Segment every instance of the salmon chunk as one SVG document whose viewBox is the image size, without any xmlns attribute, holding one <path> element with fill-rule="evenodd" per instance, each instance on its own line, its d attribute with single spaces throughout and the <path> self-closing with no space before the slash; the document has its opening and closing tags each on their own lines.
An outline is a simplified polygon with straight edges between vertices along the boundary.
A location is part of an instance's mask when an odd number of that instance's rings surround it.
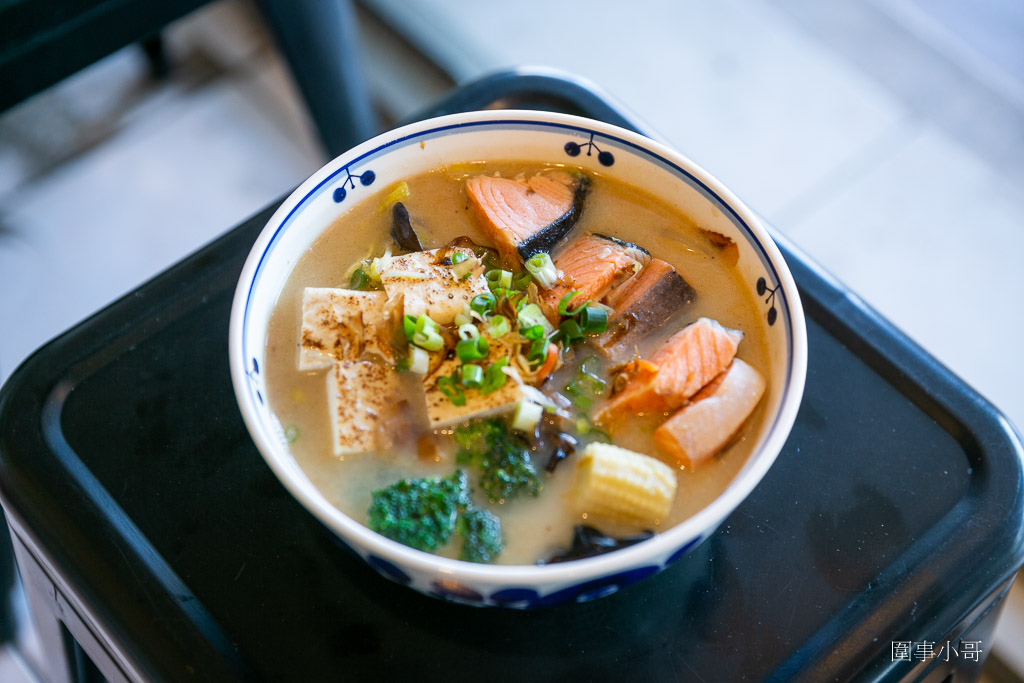
<svg viewBox="0 0 1024 683">
<path fill-rule="evenodd" d="M 606 331 L 595 339 L 598 346 L 604 350 L 615 360 L 623 360 L 632 354 L 638 342 L 646 336 L 662 327 L 696 299 L 696 293 L 683 277 L 678 274 L 674 267 L 664 261 L 655 258 L 639 273 L 611 291 L 604 300 L 614 311 Z"/>
<path fill-rule="evenodd" d="M 561 172 L 533 175 L 529 180 L 509 179 L 493 176 L 476 176 L 466 181 L 467 195 L 480 223 L 497 248 L 503 259 L 510 263 L 520 259 L 525 260 L 538 252 L 550 252 L 560 240 L 570 232 L 579 217 L 588 185 L 586 176 L 575 176 Z"/>
<path fill-rule="evenodd" d="M 641 270 L 650 260 L 650 255 L 642 248 L 627 242 L 599 234 L 587 234 L 577 239 L 554 258 L 554 266 L 561 272 L 560 282 L 554 287 L 541 293 L 542 299 L 551 308 L 557 307 L 562 297 L 570 291 L 580 291 L 574 301 L 576 306 L 587 300 L 599 300 L 613 287 Z"/>
<path fill-rule="evenodd" d="M 655 352 L 647 364 L 654 369 L 638 372 L 622 391 L 605 404 L 598 415 L 598 420 L 605 420 L 612 416 L 639 412 L 646 413 L 665 412 L 678 408 L 724 370 L 732 362 L 743 335 L 740 331 L 728 329 L 710 318 L 701 318 L 671 337 Z"/>
<path fill-rule="evenodd" d="M 758 371 L 740 359 L 734 359 L 728 369 L 693 397 L 692 401 L 659 427 L 654 434 L 655 441 L 660 448 L 684 466 L 694 468 L 706 461 L 727 444 L 739 430 L 762 398 L 766 385 L 765 380 Z"/>
</svg>

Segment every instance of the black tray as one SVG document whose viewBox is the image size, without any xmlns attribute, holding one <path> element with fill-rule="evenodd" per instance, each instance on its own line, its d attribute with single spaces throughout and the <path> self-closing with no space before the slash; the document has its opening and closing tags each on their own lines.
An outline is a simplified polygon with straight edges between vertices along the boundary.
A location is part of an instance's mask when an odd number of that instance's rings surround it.
<svg viewBox="0 0 1024 683">
<path fill-rule="evenodd" d="M 981 633 L 983 651 L 992 646 L 979 626 L 1004 594 L 1024 557 L 1021 443 L 1006 420 L 986 401 L 785 241 L 780 244 L 797 280 L 807 313 L 809 364 L 804 402 L 787 445 L 762 483 L 708 541 L 663 573 L 595 602 L 524 612 L 463 607 L 422 596 L 380 577 L 350 554 L 282 488 L 256 451 L 237 411 L 227 365 L 227 325 L 234 285 L 249 249 L 274 207 L 269 208 L 50 343 L 25 362 L 0 392 L 0 493 L 13 526 L 34 555 L 44 559 L 94 627 L 147 679 L 430 680 L 663 680 L 934 678 L 964 662 L 963 656 L 893 662 L 892 641 L 941 642 Z M 548 74 L 504 73 L 460 88 L 424 115 L 487 107 L 533 107 L 584 114 L 631 128 L 639 127 L 613 101 L 584 83 Z"/>
</svg>

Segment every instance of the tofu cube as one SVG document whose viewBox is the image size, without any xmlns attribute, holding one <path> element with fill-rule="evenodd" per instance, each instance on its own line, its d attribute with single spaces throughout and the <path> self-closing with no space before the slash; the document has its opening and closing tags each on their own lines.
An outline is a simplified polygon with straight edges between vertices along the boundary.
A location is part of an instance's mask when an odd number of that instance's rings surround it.
<svg viewBox="0 0 1024 683">
<path fill-rule="evenodd" d="M 327 394 L 334 455 L 341 456 L 378 450 L 385 445 L 386 422 L 393 409 L 398 386 L 398 378 L 395 370 L 383 364 L 367 361 L 336 361 L 327 374 Z"/>
</svg>

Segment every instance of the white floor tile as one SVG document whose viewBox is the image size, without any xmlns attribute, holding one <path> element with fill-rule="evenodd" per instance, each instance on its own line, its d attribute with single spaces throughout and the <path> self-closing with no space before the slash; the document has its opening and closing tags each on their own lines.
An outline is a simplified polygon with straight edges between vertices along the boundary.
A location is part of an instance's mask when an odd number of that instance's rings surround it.
<svg viewBox="0 0 1024 683">
<path fill-rule="evenodd" d="M 285 137 L 235 84 L 230 81 L 166 97 L 158 112 L 143 118 L 109 142 L 35 182 L 3 206 L 2 219 L 8 234 L 0 242 L 0 326 L 0 377 L 6 376 L 21 359 L 49 338 L 187 254 L 292 188 L 321 164 Z"/>
<path fill-rule="evenodd" d="M 542 64 L 571 71 L 590 78 L 626 103 L 669 140 L 735 190 L 747 202 L 769 217 L 813 188 L 819 178 L 832 172 L 890 127 L 903 114 L 899 105 L 887 94 L 794 27 L 785 17 L 762 4 L 733 0 L 711 3 L 672 3 L 647 0 L 558 5 L 540 0 L 525 0 L 503 11 L 488 3 L 448 3 L 437 0 L 372 0 L 371 4 L 414 16 L 417 24 L 445 32 L 445 40 L 468 58 L 462 77 L 513 65 Z"/>
</svg>

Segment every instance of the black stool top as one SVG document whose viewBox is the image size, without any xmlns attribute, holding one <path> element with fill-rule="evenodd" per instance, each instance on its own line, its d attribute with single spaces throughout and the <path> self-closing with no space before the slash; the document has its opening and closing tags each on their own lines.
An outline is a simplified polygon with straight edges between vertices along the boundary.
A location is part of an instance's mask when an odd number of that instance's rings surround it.
<svg viewBox="0 0 1024 683">
<path fill-rule="evenodd" d="M 1013 429 L 992 406 L 788 244 L 781 244 L 801 291 L 808 318 L 809 364 L 805 397 L 791 436 L 773 468 L 752 494 L 701 548 L 652 578 L 594 602 L 526 612 L 471 608 L 430 599 L 383 579 L 348 552 L 282 488 L 253 446 L 237 409 L 228 372 L 227 334 L 232 294 L 241 266 L 272 206 L 42 348 L 15 373 L 0 393 L 0 487 L 7 510 L 41 552 L 52 560 L 96 622 L 152 679 L 395 680 L 644 680 L 826 679 L 905 674 L 921 662 L 892 661 L 892 641 L 938 641 L 961 632 L 1024 561 L 1021 444 Z M 546 74 L 506 73 L 462 87 L 429 114 L 500 104 L 572 111 L 635 128 L 614 103 L 583 83 Z"/>
</svg>

